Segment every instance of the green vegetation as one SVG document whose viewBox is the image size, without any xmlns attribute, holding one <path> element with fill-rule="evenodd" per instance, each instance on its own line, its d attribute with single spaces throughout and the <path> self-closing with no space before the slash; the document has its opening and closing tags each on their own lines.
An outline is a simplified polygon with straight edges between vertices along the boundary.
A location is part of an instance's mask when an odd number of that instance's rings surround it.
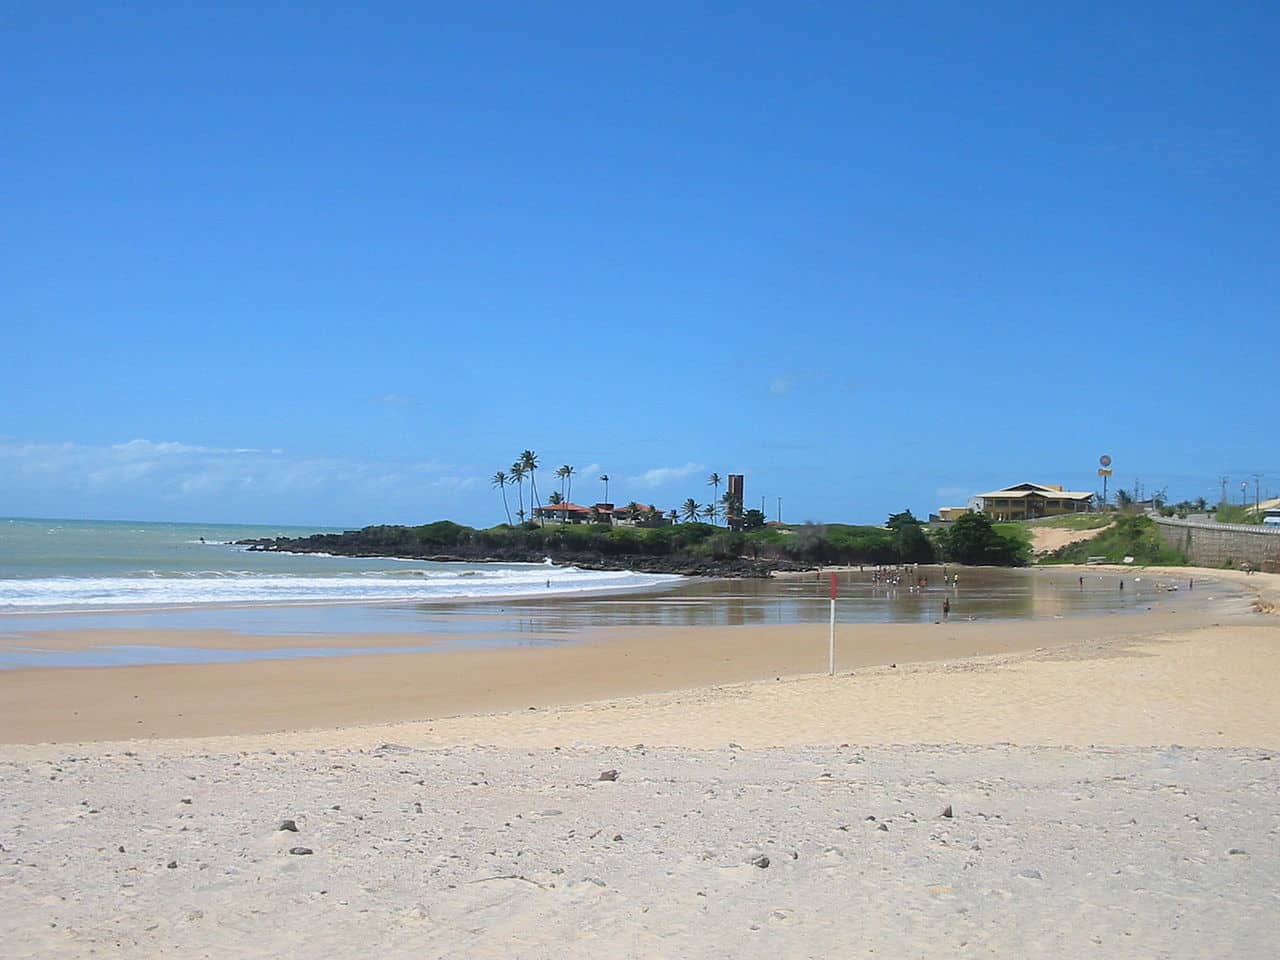
<svg viewBox="0 0 1280 960">
<path fill-rule="evenodd" d="M 928 563 L 943 559 L 960 563 L 1024 565 L 1030 551 L 1024 530 L 996 530 L 984 515 L 969 515 L 932 539 L 910 511 L 891 516 L 886 526 L 834 524 L 766 527 L 761 510 L 744 511 L 744 531 L 696 521 L 658 525 L 659 516 L 633 504 L 639 525 L 522 522 L 479 529 L 444 520 L 412 527 L 383 525 L 337 534 L 320 534 L 300 539 L 278 538 L 263 542 L 268 548 L 356 556 L 444 557 L 481 560 L 535 561 L 548 556 L 561 561 L 677 572 L 714 573 L 721 570 L 759 574 L 772 569 L 818 565 Z M 696 504 L 689 503 L 685 514 L 694 515 Z"/>
<path fill-rule="evenodd" d="M 1138 564 L 1182 565 L 1187 563 L 1186 557 L 1178 550 L 1168 545 L 1160 536 L 1155 523 L 1148 516 L 1121 516 L 1116 518 L 1114 526 L 1105 530 L 1095 538 L 1065 546 L 1045 557 L 1043 563 L 1084 563 L 1091 557 L 1105 557 L 1108 562 L 1119 563 L 1129 556 Z"/>
<path fill-rule="evenodd" d="M 1240 505 L 1220 504 L 1215 512 L 1215 518 L 1218 522 L 1225 523 L 1250 524 L 1259 524 L 1263 521 L 1261 514 L 1253 512 L 1252 508 Z"/>
<path fill-rule="evenodd" d="M 1090 530 L 1105 527 L 1112 523 L 1115 517 L 1114 513 L 1079 513 L 1063 515 L 1042 520 L 1031 521 L 1030 525 L 1038 528 L 1043 527 L 1074 530 Z"/>
<path fill-rule="evenodd" d="M 989 518 L 979 512 L 961 515 L 949 528 L 938 532 L 936 539 L 943 558 L 952 562 L 977 565 L 1022 566 L 1028 563 L 1030 556 L 1030 537 L 1020 524 L 993 525 Z"/>
<path fill-rule="evenodd" d="M 1000 536 L 1025 548 L 1025 556 L 1030 557 L 1032 550 L 1032 544 L 1033 540 L 1032 531 L 1026 523 L 1014 522 L 997 522 L 992 524 L 994 531 Z"/>
</svg>

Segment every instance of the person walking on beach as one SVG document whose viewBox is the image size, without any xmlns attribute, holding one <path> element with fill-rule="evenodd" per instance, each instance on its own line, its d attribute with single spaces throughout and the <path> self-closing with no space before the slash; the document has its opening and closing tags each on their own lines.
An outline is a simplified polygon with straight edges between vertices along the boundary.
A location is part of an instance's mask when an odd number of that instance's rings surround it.
<svg viewBox="0 0 1280 960">
<path fill-rule="evenodd" d="M 942 618 L 944 622 L 948 621 L 950 609 L 950 599 L 945 597 L 942 606 Z"/>
<path fill-rule="evenodd" d="M 1079 578 L 1079 585 L 1081 590 L 1083 590 L 1084 583 L 1084 579 L 1082 575 Z"/>
<path fill-rule="evenodd" d="M 1119 582 L 1119 590 L 1122 591 L 1124 590 L 1124 582 L 1122 578 Z"/>
</svg>

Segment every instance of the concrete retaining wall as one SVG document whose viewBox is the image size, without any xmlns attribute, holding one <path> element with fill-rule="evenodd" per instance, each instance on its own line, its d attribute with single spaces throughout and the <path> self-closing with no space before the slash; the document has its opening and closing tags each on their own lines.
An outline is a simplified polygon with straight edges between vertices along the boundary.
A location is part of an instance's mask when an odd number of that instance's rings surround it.
<svg viewBox="0 0 1280 960">
<path fill-rule="evenodd" d="M 1280 529 L 1260 525 L 1232 524 L 1164 518 L 1153 518 L 1163 539 L 1172 546 L 1180 550 L 1196 565 L 1210 567 L 1239 566 L 1246 562 L 1254 569 L 1280 573 Z"/>
</svg>

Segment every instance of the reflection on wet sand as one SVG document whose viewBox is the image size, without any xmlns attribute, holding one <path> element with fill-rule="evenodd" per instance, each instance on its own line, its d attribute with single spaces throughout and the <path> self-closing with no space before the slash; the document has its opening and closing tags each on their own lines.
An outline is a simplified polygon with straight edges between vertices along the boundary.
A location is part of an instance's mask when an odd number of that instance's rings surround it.
<svg viewBox="0 0 1280 960">
<path fill-rule="evenodd" d="M 1041 619 L 1143 610 L 1174 597 L 1188 603 L 1193 595 L 1177 592 L 1171 578 L 1130 578 L 1128 590 L 1119 590 L 1120 575 L 1112 573 L 1080 575 L 1077 570 L 970 568 L 949 567 L 945 575 L 959 580 L 943 586 L 943 567 L 923 567 L 897 576 L 897 583 L 874 580 L 872 568 L 836 573 L 839 588 L 838 621 L 850 623 L 931 623 L 941 619 L 944 599 L 949 601 L 951 620 Z M 476 618 L 505 622 L 508 631 L 541 635 L 570 635 L 587 628 L 737 626 L 822 622 L 829 612 L 829 572 L 809 576 L 768 580 L 692 581 L 657 594 L 591 597 L 422 606 L 417 609 L 424 622 L 434 622 L 443 628 Z"/>
<path fill-rule="evenodd" d="M 420 603 L 252 607 L 199 607 L 93 613 L 0 616 L 0 639 L 10 644 L 58 632 L 110 631 L 123 643 L 125 633 L 141 635 L 156 631 L 211 632 L 259 637 L 331 638 L 359 635 L 472 639 L 476 644 L 565 642 L 578 639 L 585 630 L 642 627 L 734 627 L 826 622 L 829 608 L 829 572 L 764 580 L 687 580 L 664 590 L 606 595 Z M 951 622 L 1070 617 L 1143 610 L 1175 599 L 1182 605 L 1208 599 L 1207 591 L 1171 593 L 1172 579 L 1110 572 L 1082 574 L 1073 570 L 921 567 L 912 571 L 877 575 L 871 567 L 836 573 L 839 585 L 838 621 L 846 623 L 932 623 L 942 619 L 945 600 Z M 1128 581 L 1124 592 L 1117 587 L 1122 576 Z"/>
</svg>

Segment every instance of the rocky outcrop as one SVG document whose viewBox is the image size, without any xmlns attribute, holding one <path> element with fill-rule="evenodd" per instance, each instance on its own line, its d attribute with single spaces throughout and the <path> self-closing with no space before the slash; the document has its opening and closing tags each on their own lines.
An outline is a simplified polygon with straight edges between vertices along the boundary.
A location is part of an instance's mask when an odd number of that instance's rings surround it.
<svg viewBox="0 0 1280 960">
<path fill-rule="evenodd" d="M 386 535 L 383 527 L 374 535 L 367 529 L 339 534 L 319 534 L 304 538 L 266 538 L 237 541 L 252 551 L 300 553 L 323 553 L 349 557 L 415 559 L 439 562 L 470 562 L 540 563 L 549 556 L 554 563 L 595 570 L 628 570 L 637 572 L 725 578 L 767 578 L 776 571 L 813 569 L 811 565 L 786 560 L 743 557 L 715 557 L 685 553 L 657 556 L 646 554 L 606 554 L 596 551 L 568 550 L 547 546 L 536 549 L 488 544 L 460 543 L 442 549 L 439 544 L 416 543 L 410 539 Z"/>
</svg>

